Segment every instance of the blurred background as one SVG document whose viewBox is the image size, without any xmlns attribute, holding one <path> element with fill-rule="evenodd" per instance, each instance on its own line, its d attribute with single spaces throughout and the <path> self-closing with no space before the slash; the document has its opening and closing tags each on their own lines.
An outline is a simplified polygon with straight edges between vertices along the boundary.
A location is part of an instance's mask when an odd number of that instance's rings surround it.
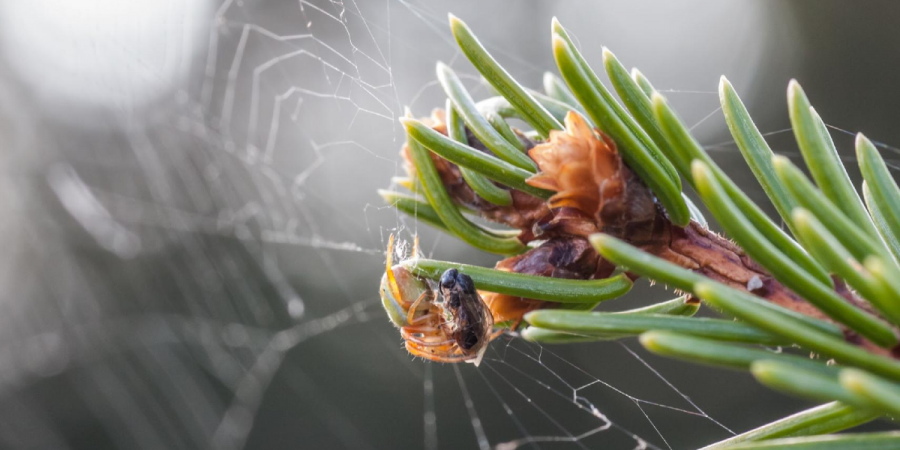
<svg viewBox="0 0 900 450">
<path fill-rule="evenodd" d="M 376 298 L 388 234 L 419 235 L 425 251 L 436 258 L 491 266 L 497 260 L 387 209 L 375 192 L 402 173 L 398 152 L 404 139 L 396 121 L 406 105 L 421 117 L 445 102 L 434 80 L 434 63 L 444 60 L 465 76 L 476 98 L 490 95 L 453 43 L 445 22 L 448 10 L 465 20 L 506 68 L 525 84 L 539 88 L 543 71 L 554 71 L 549 38 L 550 18 L 558 16 L 596 68 L 605 44 L 628 66 L 637 66 L 662 91 L 726 170 L 774 214 L 729 137 L 718 109 L 717 84 L 723 73 L 733 82 L 776 152 L 796 156 L 783 96 L 789 79 L 797 77 L 831 130 L 842 155 L 853 160 L 852 132 L 862 131 L 879 143 L 891 163 L 900 141 L 896 118 L 900 7 L 891 1 L 605 1 L 242 0 L 36 0 L 0 2 L 0 387 L 0 448 L 105 448 L 515 448 L 695 448 L 811 405 L 761 388 L 749 376 L 653 357 L 633 341 L 540 348 L 509 337 L 496 342 L 482 367 L 437 365 L 410 358 Z M 630 294 L 601 307 L 623 310 L 674 296 L 642 281 Z"/>
</svg>

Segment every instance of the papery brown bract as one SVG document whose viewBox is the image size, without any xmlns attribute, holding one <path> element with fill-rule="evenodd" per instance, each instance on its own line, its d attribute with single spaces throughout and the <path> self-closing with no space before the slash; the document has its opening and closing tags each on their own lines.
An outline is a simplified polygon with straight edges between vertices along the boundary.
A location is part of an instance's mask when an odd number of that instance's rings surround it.
<svg viewBox="0 0 900 450">
<path fill-rule="evenodd" d="M 616 268 L 601 258 L 586 239 L 573 236 L 552 238 L 523 254 L 505 259 L 497 263 L 496 269 L 523 274 L 543 276 L 547 277 L 584 280 L 608 277 Z M 482 297 L 492 312 L 495 322 L 518 321 L 528 312 L 539 309 L 556 307 L 559 303 L 530 299 L 509 295 L 486 292 L 482 292 Z"/>
<path fill-rule="evenodd" d="M 573 208 L 587 215 L 601 231 L 623 227 L 636 223 L 652 220 L 657 213 L 657 205 L 651 192 L 623 162 L 612 139 L 600 132 L 592 129 L 580 114 L 570 110 L 565 119 L 566 131 L 551 131 L 548 141 L 537 145 L 529 151 L 529 156 L 539 165 L 540 173 L 530 178 L 527 184 L 556 192 L 548 202 L 551 209 Z"/>
</svg>

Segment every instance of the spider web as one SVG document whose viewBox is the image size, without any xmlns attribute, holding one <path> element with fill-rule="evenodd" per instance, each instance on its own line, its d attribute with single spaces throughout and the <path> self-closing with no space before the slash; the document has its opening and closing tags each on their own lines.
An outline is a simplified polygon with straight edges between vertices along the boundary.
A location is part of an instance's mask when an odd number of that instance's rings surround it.
<svg viewBox="0 0 900 450">
<path fill-rule="evenodd" d="M 644 353 L 633 340 L 546 348 L 509 334 L 492 344 L 482 365 L 437 365 L 411 359 L 381 312 L 377 292 L 388 234 L 419 235 L 426 252 L 438 258 L 490 266 L 496 259 L 473 251 L 378 202 L 374 191 L 402 173 L 397 152 L 404 138 L 396 120 L 408 104 L 419 116 L 444 103 L 430 70 L 439 58 L 456 66 L 476 97 L 491 95 L 461 58 L 446 28 L 446 12 L 427 2 L 398 0 L 265 2 L 224 0 L 193 24 L 175 8 L 170 18 L 202 31 L 196 53 L 182 54 L 185 75 L 154 101 L 106 110 L 50 102 L 13 75 L 5 74 L 0 86 L 9 102 L 1 109 L 9 152 L 3 155 L 2 238 L 9 258 L 0 260 L 3 292 L 0 332 L 0 446 L 7 448 L 479 448 L 694 448 L 765 420 L 724 410 L 722 404 L 757 397 L 745 410 L 775 417 L 798 407 L 749 383 L 745 375 L 697 370 Z M 550 63 L 545 34 L 517 29 L 535 10 L 466 2 L 454 6 L 461 16 L 492 15 L 510 24 L 499 31 L 487 29 L 482 38 L 512 71 L 535 87 Z M 685 89 L 661 89 L 683 108 L 697 132 L 706 129 L 718 111 L 710 84 L 672 80 Z M 669 295 L 640 285 L 619 307 L 635 307 Z M 190 43 L 186 33 L 162 45 L 164 52 Z M 709 146 L 719 154 L 735 154 L 731 140 Z M 559 10 L 548 4 L 537 7 L 544 23 Z M 593 38 L 589 26 L 572 27 L 584 43 Z M 515 45 L 511 39 L 535 40 L 533 47 Z M 135 57 L 128 48 L 117 48 L 125 58 Z"/>
</svg>

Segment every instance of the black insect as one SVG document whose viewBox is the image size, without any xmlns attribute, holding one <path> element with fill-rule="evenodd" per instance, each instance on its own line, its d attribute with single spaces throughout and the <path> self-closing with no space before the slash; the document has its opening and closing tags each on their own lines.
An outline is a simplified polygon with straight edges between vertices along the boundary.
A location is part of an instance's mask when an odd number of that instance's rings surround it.
<svg viewBox="0 0 900 450">
<path fill-rule="evenodd" d="M 459 272 L 455 269 L 449 269 L 443 273 L 440 282 L 440 292 L 448 319 L 442 325 L 446 330 L 447 334 L 452 337 L 463 351 L 470 352 L 481 344 L 484 340 L 489 339 L 493 320 L 488 321 L 484 318 L 490 316 L 485 304 L 477 292 L 473 281 L 469 276 Z"/>
</svg>

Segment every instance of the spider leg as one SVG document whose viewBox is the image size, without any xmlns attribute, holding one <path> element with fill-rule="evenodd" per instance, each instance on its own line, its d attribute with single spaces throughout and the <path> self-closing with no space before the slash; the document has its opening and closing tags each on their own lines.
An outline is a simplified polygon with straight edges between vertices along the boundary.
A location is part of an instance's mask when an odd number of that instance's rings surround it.
<svg viewBox="0 0 900 450">
<path fill-rule="evenodd" d="M 502 328 L 500 328 L 496 330 L 489 336 L 489 342 L 499 337 L 505 333 L 506 329 Z"/>
<path fill-rule="evenodd" d="M 422 349 L 412 342 L 407 341 L 406 346 L 407 351 L 414 356 L 418 356 L 431 361 L 446 363 L 453 363 L 465 361 L 472 358 L 468 356 L 451 356 L 449 352 L 436 352 L 431 349 Z"/>
<path fill-rule="evenodd" d="M 408 309 L 407 318 L 407 323 L 412 323 L 416 312 L 418 307 L 422 301 L 426 298 L 429 293 L 427 290 L 421 294 L 413 303 Z"/>
<path fill-rule="evenodd" d="M 504 334 L 507 330 L 504 328 L 499 328 L 492 333 L 489 337 L 489 342 L 499 337 Z M 524 319 L 523 318 L 519 318 L 508 328 L 510 331 L 514 331 L 520 326 Z"/>
<path fill-rule="evenodd" d="M 413 324 L 427 320 L 436 318 L 437 317 L 433 314 L 427 314 L 419 317 L 412 320 L 408 320 L 408 323 Z"/>
<path fill-rule="evenodd" d="M 409 326 L 401 328 L 401 334 L 404 338 L 409 335 L 420 333 L 425 334 L 432 334 L 439 330 L 438 328 L 430 326 L 417 326 L 415 327 Z"/>
<path fill-rule="evenodd" d="M 457 348 L 455 343 L 439 343 L 439 345 L 425 345 L 411 340 L 407 340 L 406 345 L 407 349 L 412 348 L 416 350 L 420 353 L 426 353 L 430 355 L 451 355 L 455 353 Z"/>
<path fill-rule="evenodd" d="M 409 342 L 413 342 L 419 345 L 424 346 L 431 347 L 453 345 L 455 341 L 448 339 L 437 341 L 433 340 L 429 340 L 429 337 L 439 337 L 439 335 L 435 333 L 438 329 L 422 330 L 416 329 L 410 330 L 405 327 L 401 330 L 401 335 L 404 340 Z M 414 336 L 418 332 L 425 336 Z"/>
<path fill-rule="evenodd" d="M 452 346 L 456 342 L 452 340 L 447 340 L 434 342 L 425 340 L 421 338 L 412 336 L 406 339 L 408 343 L 409 342 L 413 342 L 419 346 L 426 347 L 433 347 Z"/>
</svg>

